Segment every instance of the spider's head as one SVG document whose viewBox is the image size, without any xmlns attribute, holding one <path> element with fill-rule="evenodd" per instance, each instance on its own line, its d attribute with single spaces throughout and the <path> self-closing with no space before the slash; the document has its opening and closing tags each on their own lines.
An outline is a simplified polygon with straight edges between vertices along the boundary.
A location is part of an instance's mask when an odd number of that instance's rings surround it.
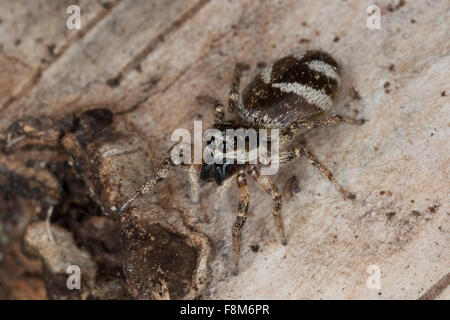
<svg viewBox="0 0 450 320">
<path fill-rule="evenodd" d="M 227 178 L 232 174 L 235 164 L 229 164 L 225 163 L 223 164 L 203 164 L 200 174 L 200 178 L 205 181 L 215 181 L 218 185 L 222 185 L 223 181 Z"/>
<path fill-rule="evenodd" d="M 203 163 L 200 174 L 200 179 L 207 181 L 215 181 L 218 185 L 222 185 L 223 181 L 235 172 L 236 163 L 227 163 L 226 155 L 227 151 L 227 145 L 226 140 L 216 139 L 212 137 L 211 141 L 208 142 L 209 151 L 211 158 L 216 160 L 220 158 L 222 160 L 220 164 L 216 161 L 213 163 Z M 228 144 L 233 145 L 235 150 L 236 147 L 235 142 L 231 143 L 231 140 Z"/>
</svg>

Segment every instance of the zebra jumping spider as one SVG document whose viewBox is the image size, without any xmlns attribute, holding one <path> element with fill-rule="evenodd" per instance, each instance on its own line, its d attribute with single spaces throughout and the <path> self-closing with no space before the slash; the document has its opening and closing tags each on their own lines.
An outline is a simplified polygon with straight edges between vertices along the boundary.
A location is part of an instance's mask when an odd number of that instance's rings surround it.
<svg viewBox="0 0 450 320">
<path fill-rule="evenodd" d="M 354 199 L 355 195 L 344 189 L 329 170 L 309 151 L 303 147 L 288 148 L 295 134 L 300 128 L 309 129 L 333 125 L 340 123 L 362 124 L 365 120 L 359 120 L 338 115 L 323 117 L 324 112 L 328 110 L 332 105 L 340 84 L 340 69 L 337 63 L 329 54 L 319 51 L 309 51 L 298 54 L 291 54 L 268 65 L 254 78 L 240 95 L 239 91 L 242 66 L 236 65 L 229 95 L 228 109 L 232 119 L 225 120 L 224 106 L 219 102 L 214 104 L 214 128 L 224 131 L 229 128 L 279 129 L 279 164 L 286 163 L 295 158 L 304 157 L 347 198 Z M 151 178 L 141 186 L 118 207 L 118 214 L 123 213 L 135 199 L 142 196 L 166 178 L 170 169 L 175 166 L 181 166 L 187 169 L 190 182 L 193 202 L 198 202 L 199 183 L 198 178 L 207 181 L 214 181 L 218 184 L 215 207 L 216 211 L 224 192 L 235 182 L 238 187 L 238 212 L 232 231 L 232 247 L 234 258 L 235 272 L 237 272 L 241 245 L 241 231 L 247 217 L 250 195 L 246 175 L 251 178 L 272 197 L 274 203 L 272 211 L 275 222 L 282 244 L 287 244 L 281 212 L 282 202 L 279 190 L 270 177 L 261 174 L 261 163 L 253 164 L 224 163 L 220 164 L 175 164 L 169 155 Z"/>
</svg>

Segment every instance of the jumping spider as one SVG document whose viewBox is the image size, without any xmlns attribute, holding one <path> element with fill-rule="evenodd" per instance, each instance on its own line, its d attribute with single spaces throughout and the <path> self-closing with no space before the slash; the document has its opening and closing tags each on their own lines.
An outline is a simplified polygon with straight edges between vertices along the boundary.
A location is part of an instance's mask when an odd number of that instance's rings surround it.
<svg viewBox="0 0 450 320">
<path fill-rule="evenodd" d="M 326 118 L 321 117 L 332 105 L 340 84 L 340 68 L 334 59 L 326 53 L 319 51 L 308 51 L 303 53 L 289 55 L 266 66 L 243 91 L 242 96 L 239 91 L 242 66 L 237 64 L 235 68 L 229 96 L 228 107 L 233 119 L 225 120 L 224 106 L 219 102 L 214 104 L 214 128 L 224 131 L 228 128 L 280 129 L 279 148 L 279 163 L 283 164 L 297 157 L 304 157 L 347 198 L 354 199 L 355 195 L 345 190 L 337 181 L 331 172 L 310 152 L 305 147 L 287 148 L 299 128 L 310 129 L 342 123 L 361 124 L 365 121 L 336 115 Z M 215 207 L 216 211 L 224 192 L 236 181 L 238 188 L 238 213 L 232 231 L 232 244 L 235 268 L 237 272 L 241 242 L 241 231 L 247 217 L 250 196 L 246 176 L 250 176 L 256 183 L 272 197 L 274 204 L 272 212 L 282 244 L 287 244 L 281 213 L 282 202 L 280 193 L 272 179 L 260 173 L 261 164 L 204 164 L 181 165 L 187 168 L 194 202 L 198 201 L 198 171 L 201 179 L 207 181 L 214 181 L 218 184 Z M 135 199 L 145 194 L 167 177 L 169 169 L 176 165 L 168 156 L 152 177 L 121 204 L 117 212 L 123 213 Z"/>
</svg>

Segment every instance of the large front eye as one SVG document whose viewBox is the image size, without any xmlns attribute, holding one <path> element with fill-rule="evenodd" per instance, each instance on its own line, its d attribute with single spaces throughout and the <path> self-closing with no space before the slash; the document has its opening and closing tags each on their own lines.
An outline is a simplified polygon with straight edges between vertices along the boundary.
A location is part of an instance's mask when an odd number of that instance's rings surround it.
<svg viewBox="0 0 450 320">
<path fill-rule="evenodd" d="M 214 157 L 215 141 L 215 139 L 213 135 L 210 140 L 206 142 L 207 144 L 206 148 L 209 150 L 211 158 L 212 157 Z"/>
<path fill-rule="evenodd" d="M 222 141 L 222 151 L 224 154 L 227 150 L 226 149 L 226 142 L 224 141 Z"/>
<path fill-rule="evenodd" d="M 232 142 L 233 146 L 232 150 L 228 150 L 231 151 L 236 151 L 237 149 L 238 141 L 237 143 L 238 139 L 237 137 L 234 137 Z M 222 152 L 225 153 L 227 152 L 227 143 L 224 139 L 224 141 L 222 141 Z M 231 145 L 231 139 L 230 139 L 228 141 Z"/>
<path fill-rule="evenodd" d="M 215 178 L 216 182 L 218 185 L 222 185 L 223 180 L 226 178 L 226 165 L 217 165 L 215 168 Z"/>
</svg>

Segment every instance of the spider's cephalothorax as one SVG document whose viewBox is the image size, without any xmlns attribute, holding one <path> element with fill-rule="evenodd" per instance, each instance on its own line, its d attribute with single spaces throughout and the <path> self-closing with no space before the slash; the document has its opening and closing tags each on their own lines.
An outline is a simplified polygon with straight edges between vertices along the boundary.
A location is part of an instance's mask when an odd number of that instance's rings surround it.
<svg viewBox="0 0 450 320">
<path fill-rule="evenodd" d="M 280 153 L 277 161 L 282 164 L 298 157 L 304 157 L 347 198 L 353 199 L 356 197 L 341 187 L 333 175 L 313 154 L 303 147 L 299 148 L 288 148 L 298 128 L 309 129 L 336 124 L 340 122 L 360 124 L 364 121 L 336 115 L 325 118 L 319 117 L 331 107 L 340 83 L 340 69 L 335 60 L 328 54 L 320 51 L 308 51 L 303 53 L 289 55 L 266 66 L 250 83 L 244 90 L 242 96 L 239 92 L 241 69 L 240 65 L 236 65 L 229 97 L 229 110 L 232 120 L 225 120 L 224 106 L 220 103 L 215 103 L 215 120 L 214 127 L 222 130 L 229 128 L 280 129 L 279 143 Z M 198 201 L 198 170 L 202 180 L 216 182 L 218 186 L 216 197 L 215 209 L 217 210 L 223 193 L 235 180 L 238 187 L 239 198 L 238 213 L 232 231 L 234 262 L 237 271 L 241 241 L 241 230 L 247 218 L 250 195 L 245 176 L 249 176 L 272 197 L 274 204 L 272 213 L 283 244 L 286 244 L 283 222 L 281 215 L 281 194 L 271 178 L 260 173 L 261 164 L 237 163 L 209 164 L 204 163 L 200 165 L 182 165 L 188 169 L 193 201 Z M 167 176 L 170 167 L 175 166 L 169 156 L 150 180 L 144 184 L 119 207 L 119 213 L 123 212 L 138 197 L 146 193 Z"/>
</svg>

